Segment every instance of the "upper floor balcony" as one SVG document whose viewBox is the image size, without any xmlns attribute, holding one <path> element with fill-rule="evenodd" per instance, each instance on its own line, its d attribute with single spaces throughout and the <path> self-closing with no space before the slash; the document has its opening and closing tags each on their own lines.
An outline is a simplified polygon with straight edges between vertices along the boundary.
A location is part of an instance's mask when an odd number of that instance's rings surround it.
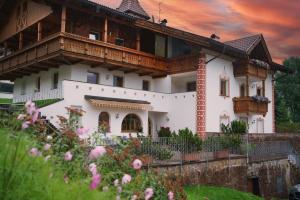
<svg viewBox="0 0 300 200">
<path fill-rule="evenodd" d="M 268 104 L 269 102 L 267 98 L 263 97 L 235 97 L 234 99 L 233 97 L 234 108 L 234 112 L 237 114 L 260 114 L 265 116 L 268 111 Z"/>
<path fill-rule="evenodd" d="M 253 80 L 257 81 L 258 80 L 265 80 L 267 77 L 267 72 L 268 74 L 267 68 L 269 67 L 263 64 L 260 64 L 256 61 L 252 60 L 252 62 L 250 59 L 250 62 L 235 62 L 234 65 L 234 76 L 237 77 L 248 77 Z"/>
</svg>

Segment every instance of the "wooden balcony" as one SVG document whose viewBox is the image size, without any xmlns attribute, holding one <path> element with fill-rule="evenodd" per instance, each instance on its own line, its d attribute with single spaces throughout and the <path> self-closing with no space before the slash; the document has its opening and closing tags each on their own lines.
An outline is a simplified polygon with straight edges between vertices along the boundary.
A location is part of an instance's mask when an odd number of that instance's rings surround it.
<svg viewBox="0 0 300 200">
<path fill-rule="evenodd" d="M 266 114 L 268 111 L 268 103 L 266 102 L 257 102 L 250 97 L 235 97 L 234 99 L 233 97 L 234 108 L 234 112 L 237 114 L 257 114 L 266 115 Z"/>
<path fill-rule="evenodd" d="M 99 41 L 90 40 L 90 39 L 67 33 L 58 33 L 5 57 L 0 60 L 0 79 L 9 79 L 14 80 L 15 78 L 48 69 L 48 68 L 57 67 L 62 64 L 69 64 L 83 63 L 91 65 L 93 67 L 97 67 L 99 66 L 108 68 L 110 70 L 121 70 L 125 72 L 134 72 L 141 75 L 162 76 L 167 75 L 167 61 L 163 58 L 157 57 L 153 55 L 127 48 Z"/>
<path fill-rule="evenodd" d="M 253 64 L 247 63 L 242 63 L 236 62 L 238 63 L 234 63 L 234 76 L 237 77 L 244 77 L 248 75 L 248 76 L 257 78 L 263 80 L 265 80 L 267 77 L 267 69 L 262 67 L 259 67 Z"/>
</svg>

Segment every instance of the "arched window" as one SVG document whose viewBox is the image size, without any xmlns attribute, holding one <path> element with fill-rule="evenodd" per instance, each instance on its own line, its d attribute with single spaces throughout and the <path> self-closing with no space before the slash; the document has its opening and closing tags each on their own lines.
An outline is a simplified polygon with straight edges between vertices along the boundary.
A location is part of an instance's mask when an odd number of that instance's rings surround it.
<svg viewBox="0 0 300 200">
<path fill-rule="evenodd" d="M 101 132 L 106 132 L 104 133 L 110 132 L 109 119 L 109 114 L 106 112 L 101 112 L 99 116 L 98 123 L 98 130 Z"/>
<path fill-rule="evenodd" d="M 133 114 L 129 114 L 123 119 L 122 124 L 122 132 L 142 132 L 142 124 L 140 119 L 137 115 Z"/>
</svg>

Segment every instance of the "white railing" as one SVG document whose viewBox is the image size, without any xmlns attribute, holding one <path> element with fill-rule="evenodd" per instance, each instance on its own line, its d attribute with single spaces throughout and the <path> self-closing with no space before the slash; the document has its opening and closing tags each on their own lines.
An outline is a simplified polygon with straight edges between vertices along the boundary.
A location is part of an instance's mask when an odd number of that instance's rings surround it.
<svg viewBox="0 0 300 200">
<path fill-rule="evenodd" d="M 92 84 L 81 82 L 71 81 L 65 80 L 63 82 L 64 94 L 66 98 L 71 99 L 74 104 L 78 105 L 82 104 L 83 97 L 86 95 L 114 98 L 127 99 L 146 101 L 150 103 L 153 108 L 153 111 L 165 112 L 169 112 L 171 107 L 176 106 L 183 106 L 182 102 L 186 106 L 192 106 L 196 104 L 196 92 L 174 93 L 173 94 L 148 91 L 133 89 L 117 87 L 110 86 L 97 84 Z"/>
<path fill-rule="evenodd" d="M 35 101 L 38 100 L 55 99 L 59 99 L 63 98 L 63 92 L 61 88 L 57 88 L 59 89 L 52 89 L 42 90 L 38 92 L 30 93 L 32 94 L 18 95 L 14 95 L 13 98 L 13 103 L 25 102 L 29 100 Z"/>
</svg>

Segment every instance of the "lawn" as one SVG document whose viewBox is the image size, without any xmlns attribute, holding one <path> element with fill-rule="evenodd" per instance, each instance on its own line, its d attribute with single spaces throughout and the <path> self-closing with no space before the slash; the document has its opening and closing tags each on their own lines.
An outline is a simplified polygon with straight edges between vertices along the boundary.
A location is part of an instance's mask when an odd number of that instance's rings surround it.
<svg viewBox="0 0 300 200">
<path fill-rule="evenodd" d="M 212 200 L 263 200 L 263 198 L 261 198 L 249 193 L 246 193 L 231 189 L 221 187 L 205 186 L 189 186 L 185 188 L 189 200 L 207 200 L 205 199 Z"/>
<path fill-rule="evenodd" d="M 2 98 L 0 98 L 0 104 L 11 104 L 12 103 L 12 99 Z"/>
</svg>

